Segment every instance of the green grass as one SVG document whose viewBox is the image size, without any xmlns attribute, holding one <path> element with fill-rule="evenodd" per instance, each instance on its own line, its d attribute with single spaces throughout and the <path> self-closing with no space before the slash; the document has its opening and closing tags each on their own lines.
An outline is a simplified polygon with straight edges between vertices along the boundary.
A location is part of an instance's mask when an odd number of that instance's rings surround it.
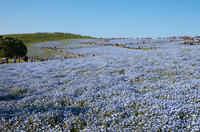
<svg viewBox="0 0 200 132">
<path fill-rule="evenodd" d="M 37 33 L 21 34 L 11 34 L 3 35 L 1 36 L 9 37 L 13 37 L 18 39 L 24 42 L 24 44 L 28 45 L 31 44 L 39 42 L 52 41 L 62 40 L 67 39 L 85 39 L 83 38 L 90 39 L 95 39 L 94 37 L 86 36 L 79 35 L 75 34 L 67 33 L 61 33 L 55 32 L 57 33 Z"/>
</svg>

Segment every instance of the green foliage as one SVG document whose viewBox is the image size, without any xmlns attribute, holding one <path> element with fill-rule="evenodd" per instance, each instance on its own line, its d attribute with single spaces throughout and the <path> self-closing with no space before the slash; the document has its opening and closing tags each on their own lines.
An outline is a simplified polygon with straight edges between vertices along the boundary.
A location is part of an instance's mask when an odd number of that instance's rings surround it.
<svg viewBox="0 0 200 132">
<path fill-rule="evenodd" d="M 0 57 L 9 57 L 18 56 L 22 57 L 26 55 L 27 51 L 27 49 L 26 45 L 23 45 L 25 44 L 21 41 L 15 38 L 9 37 L 1 37 L 0 35 Z"/>
<path fill-rule="evenodd" d="M 5 35 L 3 36 L 9 37 L 13 37 L 18 39 L 24 42 L 24 44 L 30 44 L 40 42 L 49 41 L 53 41 L 67 39 L 84 39 L 82 38 L 95 39 L 92 37 L 88 36 L 84 36 L 68 33 L 64 33 L 57 32 L 53 33 L 39 33 L 23 34 L 15 34 Z"/>
</svg>

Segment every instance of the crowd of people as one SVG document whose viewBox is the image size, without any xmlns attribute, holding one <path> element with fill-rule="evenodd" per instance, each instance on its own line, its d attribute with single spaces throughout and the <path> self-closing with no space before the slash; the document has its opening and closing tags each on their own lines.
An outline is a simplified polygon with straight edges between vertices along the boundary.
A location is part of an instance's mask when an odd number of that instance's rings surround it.
<svg viewBox="0 0 200 132">
<path fill-rule="evenodd" d="M 28 56 L 22 57 L 15 57 L 11 58 L 7 57 L 2 58 L 2 61 L 1 59 L 0 64 L 16 63 L 25 62 L 35 62 L 36 60 L 39 61 L 37 60 L 42 61 L 54 60 L 67 59 L 76 58 L 80 58 L 84 57 L 84 55 L 76 54 L 78 55 L 74 54 L 72 54 L 68 56 L 64 56 L 63 58 L 52 58 L 54 57 L 50 58 L 52 57 L 48 58 L 38 58 L 36 59 L 32 57 L 26 57 Z M 95 56 L 94 53 L 93 56 Z"/>
<path fill-rule="evenodd" d="M 12 62 L 10 63 L 18 63 L 22 62 L 22 60 L 25 62 L 35 62 L 35 58 L 33 58 L 25 56 L 26 57 L 15 57 L 11 58 L 7 57 L 2 58 L 2 62 L 1 60 L 0 64 L 5 64 L 9 63 L 9 59 L 12 59 Z"/>
</svg>

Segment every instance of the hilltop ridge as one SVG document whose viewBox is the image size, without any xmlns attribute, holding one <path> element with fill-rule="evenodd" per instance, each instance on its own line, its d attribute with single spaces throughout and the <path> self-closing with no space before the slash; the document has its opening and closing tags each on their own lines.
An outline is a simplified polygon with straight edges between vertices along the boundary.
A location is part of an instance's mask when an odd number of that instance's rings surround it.
<svg viewBox="0 0 200 132">
<path fill-rule="evenodd" d="M 51 32 L 53 33 L 47 32 L 38 32 L 36 33 L 32 33 L 16 34 L 11 34 L 1 35 L 4 36 L 9 37 L 13 37 L 18 39 L 24 42 L 24 44 L 28 45 L 29 44 L 40 42 L 51 41 L 61 40 L 68 39 L 81 39 L 85 38 L 94 39 L 94 37 L 88 36 L 84 36 L 77 34 L 68 33 L 58 32 Z"/>
</svg>

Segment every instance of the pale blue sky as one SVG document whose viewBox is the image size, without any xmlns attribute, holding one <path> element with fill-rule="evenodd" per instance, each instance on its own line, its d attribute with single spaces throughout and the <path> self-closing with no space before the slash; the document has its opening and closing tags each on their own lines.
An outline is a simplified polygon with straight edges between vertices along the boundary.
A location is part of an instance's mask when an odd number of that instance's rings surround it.
<svg viewBox="0 0 200 132">
<path fill-rule="evenodd" d="M 179 36 L 184 35 L 200 35 L 200 14 L 199 16 L 200 8 L 200 0 L 1 0 L 0 5 L 0 34 L 21 33 L 44 32 L 64 32 L 75 33 L 85 35 L 89 35 L 97 37 L 145 37 L 149 36 L 153 37 L 162 36 L 171 36 L 175 35 Z"/>
</svg>

